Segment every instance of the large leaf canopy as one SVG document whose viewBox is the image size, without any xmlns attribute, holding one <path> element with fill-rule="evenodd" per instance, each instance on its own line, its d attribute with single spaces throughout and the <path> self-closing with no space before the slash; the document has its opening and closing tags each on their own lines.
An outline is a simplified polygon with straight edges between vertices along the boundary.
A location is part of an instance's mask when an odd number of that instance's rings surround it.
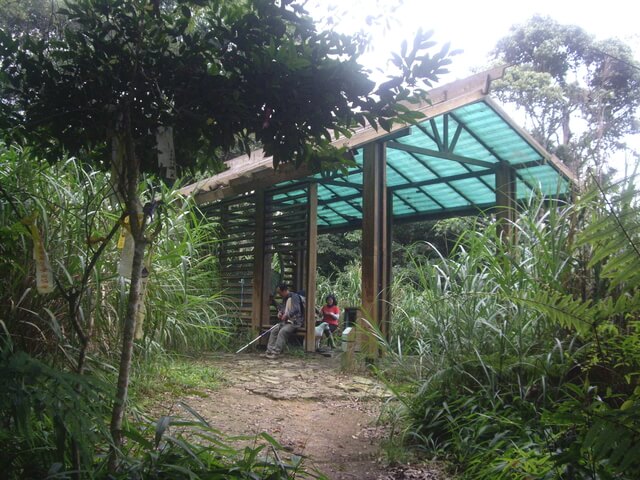
<svg viewBox="0 0 640 480">
<path fill-rule="evenodd" d="M 447 48 L 432 57 L 423 51 L 432 45 L 428 34 L 417 37 L 412 50 L 405 52 L 405 72 L 376 89 L 357 59 L 362 47 L 356 39 L 331 32 L 319 32 L 301 7 L 288 1 L 252 0 L 239 3 L 221 0 L 180 1 L 161 4 L 144 0 L 76 0 L 58 13 L 67 20 L 61 35 L 55 38 L 25 35 L 18 39 L 7 32 L 0 33 L 0 53 L 2 57 L 4 129 L 12 139 L 28 139 L 54 160 L 64 151 L 94 155 L 106 168 L 111 158 L 112 140 L 129 124 L 143 171 L 156 169 L 155 132 L 160 125 L 174 128 L 178 165 L 191 167 L 201 161 L 210 163 L 218 152 L 233 149 L 248 151 L 252 141 L 261 144 L 276 164 L 284 162 L 320 161 L 335 152 L 329 147 L 331 137 L 369 119 L 388 126 L 387 119 L 404 115 L 393 104 L 410 93 L 402 83 L 417 76 L 429 80 L 448 63 Z"/>
</svg>

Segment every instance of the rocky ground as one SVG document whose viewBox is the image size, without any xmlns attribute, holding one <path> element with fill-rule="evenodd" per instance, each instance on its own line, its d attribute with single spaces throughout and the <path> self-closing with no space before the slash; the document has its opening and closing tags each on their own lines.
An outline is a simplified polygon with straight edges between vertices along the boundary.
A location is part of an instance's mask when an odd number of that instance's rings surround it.
<svg viewBox="0 0 640 480">
<path fill-rule="evenodd" d="M 332 479 L 373 479 L 377 480 L 406 479 L 424 479 L 445 480 L 445 476 L 434 466 L 385 465 L 380 444 L 387 434 L 387 428 L 378 421 L 380 405 L 390 396 L 387 390 L 373 379 L 363 375 L 341 373 L 339 356 L 325 357 L 321 355 L 285 356 L 276 360 L 268 360 L 254 353 L 216 355 L 206 360 L 222 370 L 228 381 L 224 387 L 210 392 L 208 396 L 188 396 L 170 401 L 186 403 L 204 417 L 212 426 L 232 435 L 268 433 L 275 438 L 291 453 L 304 456 L 306 467 L 316 468 Z M 162 408 L 174 408 L 167 404 Z"/>
</svg>

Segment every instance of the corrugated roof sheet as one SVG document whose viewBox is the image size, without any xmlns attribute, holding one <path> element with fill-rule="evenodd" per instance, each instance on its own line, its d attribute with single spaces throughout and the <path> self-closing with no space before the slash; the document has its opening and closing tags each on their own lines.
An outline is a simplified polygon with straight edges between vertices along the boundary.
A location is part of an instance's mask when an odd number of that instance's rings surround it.
<svg viewBox="0 0 640 480">
<path fill-rule="evenodd" d="M 513 125 L 493 102 L 486 98 L 426 120 L 417 126 L 411 126 L 406 134 L 387 142 L 387 183 L 392 199 L 394 219 L 442 217 L 461 212 L 486 209 L 496 205 L 496 168 L 505 161 L 516 170 L 516 193 L 518 200 L 525 200 L 538 191 L 548 197 L 561 197 L 569 193 L 571 181 L 557 164 L 548 161 L 548 155 L 523 132 Z M 362 220 L 363 151 L 360 147 L 355 157 L 358 168 L 353 168 L 346 174 L 335 174 L 328 178 L 317 174 L 310 178 L 318 184 L 318 227 L 322 229 L 346 227 Z M 295 192 L 290 192 L 291 203 L 303 202 L 305 198 L 295 199 Z M 311 180 L 307 178 L 282 184 L 289 184 Z"/>
</svg>

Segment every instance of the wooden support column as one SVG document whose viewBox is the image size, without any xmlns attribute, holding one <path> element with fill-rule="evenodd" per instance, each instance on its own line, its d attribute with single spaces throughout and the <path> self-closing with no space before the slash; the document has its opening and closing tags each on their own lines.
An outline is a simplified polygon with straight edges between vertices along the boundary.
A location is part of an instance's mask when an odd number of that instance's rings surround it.
<svg viewBox="0 0 640 480">
<path fill-rule="evenodd" d="M 517 197 L 516 186 L 517 185 L 515 171 L 507 162 L 501 162 L 496 170 L 495 176 L 496 182 L 496 199 L 497 211 L 496 215 L 498 222 L 499 233 L 504 241 L 512 240 L 512 223 L 515 219 L 517 206 L 516 201 Z"/>
<path fill-rule="evenodd" d="M 389 289 L 390 274 L 388 270 L 390 263 L 389 259 L 388 210 L 386 179 L 386 143 L 373 143 L 364 146 L 363 173 L 364 177 L 362 238 L 362 315 L 377 329 L 385 333 L 388 322 L 388 311 L 386 301 Z M 380 354 L 377 342 L 371 335 L 367 335 L 361 343 L 361 350 L 370 358 L 375 358 Z M 366 324 L 358 319 L 362 327 L 366 328 Z"/>
<path fill-rule="evenodd" d="M 385 253 L 384 257 L 385 261 L 382 284 L 385 287 L 381 293 L 382 305 L 382 319 L 381 330 L 385 339 L 389 340 L 390 336 L 391 321 L 390 310 L 391 294 L 392 272 L 392 249 L 393 227 L 393 197 L 385 185 L 385 194 L 387 202 L 386 242 L 384 249 Z"/>
<path fill-rule="evenodd" d="M 317 259 L 317 209 L 318 205 L 317 188 L 317 183 L 310 183 L 308 189 L 307 222 L 307 244 L 305 264 L 306 276 L 305 288 L 306 290 L 306 309 L 305 313 L 306 337 L 306 352 L 315 352 L 315 302 Z"/>
<path fill-rule="evenodd" d="M 262 323 L 268 323 L 268 318 L 269 312 L 266 280 L 265 257 L 265 193 L 263 189 L 256 191 L 255 225 L 254 256 L 254 262 L 252 287 L 252 305 L 251 326 L 254 334 L 257 335 L 260 331 Z"/>
</svg>

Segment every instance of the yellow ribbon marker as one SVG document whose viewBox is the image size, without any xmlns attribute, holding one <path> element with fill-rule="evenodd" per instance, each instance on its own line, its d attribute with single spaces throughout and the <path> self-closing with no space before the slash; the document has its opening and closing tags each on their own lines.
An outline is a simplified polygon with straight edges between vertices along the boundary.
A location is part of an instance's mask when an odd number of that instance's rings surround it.
<svg viewBox="0 0 640 480">
<path fill-rule="evenodd" d="M 130 280 L 131 276 L 134 252 L 134 240 L 131 231 L 129 216 L 124 218 L 120 236 L 118 240 L 117 248 L 121 250 L 121 254 L 118 266 L 118 274 Z M 145 215 L 138 214 L 139 223 L 143 221 Z"/>
<path fill-rule="evenodd" d="M 127 234 L 131 235 L 130 234 L 129 222 L 129 218 L 130 217 L 126 216 L 123 221 L 123 224 L 121 229 L 119 238 L 117 243 L 117 247 L 120 251 L 124 248 Z"/>
<path fill-rule="evenodd" d="M 118 273 L 125 278 L 131 279 L 132 268 L 134 249 L 134 240 L 131 231 L 129 216 L 124 218 L 120 235 L 117 244 L 117 248 L 121 250 L 121 254 L 118 266 Z M 151 259 L 151 251 L 148 256 L 143 267 L 140 282 L 138 307 L 135 314 L 136 322 L 134 337 L 137 341 L 143 337 L 143 325 L 146 314 L 145 302 Z M 144 215 L 138 214 L 139 222 L 144 221 Z"/>
</svg>

